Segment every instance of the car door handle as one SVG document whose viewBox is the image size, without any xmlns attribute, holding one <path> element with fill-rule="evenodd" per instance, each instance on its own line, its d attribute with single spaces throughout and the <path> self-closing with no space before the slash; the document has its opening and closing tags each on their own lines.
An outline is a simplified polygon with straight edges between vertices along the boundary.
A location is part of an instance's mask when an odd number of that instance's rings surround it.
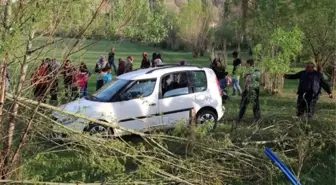
<svg viewBox="0 0 336 185">
<path fill-rule="evenodd" d="M 150 103 L 149 106 L 155 106 L 157 104 L 155 103 Z"/>
</svg>

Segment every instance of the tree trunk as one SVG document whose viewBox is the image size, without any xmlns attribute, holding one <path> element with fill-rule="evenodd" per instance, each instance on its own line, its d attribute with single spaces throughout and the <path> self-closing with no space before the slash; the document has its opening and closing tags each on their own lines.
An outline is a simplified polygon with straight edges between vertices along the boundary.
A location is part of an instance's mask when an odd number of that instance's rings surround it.
<svg viewBox="0 0 336 185">
<path fill-rule="evenodd" d="M 200 51 L 200 56 L 203 57 L 205 56 L 205 51 L 206 50 L 202 49 Z"/>
<path fill-rule="evenodd" d="M 224 64 L 226 67 L 228 63 L 227 52 L 227 40 L 225 37 L 223 40 L 223 48 L 222 52 L 224 63 Z"/>
<path fill-rule="evenodd" d="M 333 65 L 332 80 L 332 90 L 334 91 L 336 87 L 336 61 L 335 59 Z"/>
<path fill-rule="evenodd" d="M 210 58 L 210 63 L 214 60 L 215 56 L 215 48 L 216 50 L 215 44 L 216 43 L 212 42 L 210 50 L 209 54 L 210 52 L 209 60 Z"/>
<path fill-rule="evenodd" d="M 199 56 L 199 50 L 197 46 L 194 46 L 193 49 L 193 58 L 198 58 Z"/>
<path fill-rule="evenodd" d="M 1 86 L 0 90 L 1 88 L 0 101 L 0 116 L 4 115 L 3 114 L 3 108 L 5 99 L 6 87 L 7 84 L 6 80 L 7 72 L 8 58 L 8 54 L 6 54 L 2 65 L 1 66 Z M 2 125 L 0 125 L 0 128 L 2 128 Z"/>
<path fill-rule="evenodd" d="M 317 71 L 322 73 L 323 71 L 323 67 L 321 63 L 322 62 L 316 62 L 317 67 L 316 65 L 316 67 Z"/>
<path fill-rule="evenodd" d="M 18 102 L 14 102 L 13 107 L 11 111 L 12 116 L 10 118 L 8 131 L 7 136 L 7 141 L 5 144 L 5 149 L 4 156 L 1 157 L 5 157 L 4 160 L 3 166 L 1 167 L 2 173 L 1 175 L 3 180 L 8 178 L 8 172 L 10 169 L 11 161 L 13 142 L 14 133 L 15 129 L 15 122 L 17 117 L 19 106 Z M 26 80 L 27 71 L 28 67 L 28 61 L 30 57 L 30 51 L 32 47 L 32 41 L 34 37 L 34 31 L 32 31 L 29 36 L 27 42 L 26 49 L 26 53 L 24 57 L 23 61 L 21 65 L 20 75 L 20 79 L 19 82 L 16 87 L 15 96 L 18 97 L 20 96 L 24 83 Z"/>
</svg>

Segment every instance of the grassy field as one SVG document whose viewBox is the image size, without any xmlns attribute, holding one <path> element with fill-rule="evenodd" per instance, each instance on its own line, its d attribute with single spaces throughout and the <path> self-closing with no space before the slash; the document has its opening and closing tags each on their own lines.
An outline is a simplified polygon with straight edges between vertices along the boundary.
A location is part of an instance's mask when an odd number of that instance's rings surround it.
<svg viewBox="0 0 336 185">
<path fill-rule="evenodd" d="M 182 60 L 186 60 L 188 63 L 201 66 L 209 66 L 209 59 L 207 56 L 198 58 L 192 58 L 192 54 L 188 52 L 172 52 L 140 44 L 124 42 L 101 41 L 74 54 L 69 57 L 75 65 L 84 61 L 93 73 L 95 64 L 98 59 L 101 55 L 107 55 L 111 48 L 115 46 L 116 58 L 125 58 L 130 55 L 135 57 L 134 69 L 140 66 L 142 52 L 146 52 L 150 54 L 154 52 L 161 53 L 165 64 L 177 63 Z M 286 80 L 283 92 L 277 95 L 272 95 L 262 92 L 260 97 L 262 120 L 270 125 L 274 125 L 287 122 L 292 121 L 296 111 L 296 89 L 298 84 L 298 80 Z M 326 151 L 315 159 L 324 165 L 305 171 L 303 177 L 310 178 L 314 178 L 317 184 L 331 184 L 335 182 L 335 177 L 331 174 L 335 174 L 335 153 L 332 151 Z M 335 129 L 334 124 L 336 120 L 335 111 L 336 111 L 335 100 L 329 100 L 323 90 L 323 94 L 317 105 L 316 120 L 308 122 L 313 126 L 315 125 L 321 129 L 328 128 L 326 132 L 335 133 Z M 231 126 L 238 114 L 240 97 L 236 96 L 231 98 L 225 105 L 226 111 L 225 116 L 219 124 L 218 132 L 229 133 Z M 50 57 L 55 57 L 59 60 L 63 59 L 69 49 L 69 45 L 74 41 L 69 41 L 66 43 L 55 45 L 45 50 L 44 55 Z M 253 121 L 252 106 L 249 107 L 242 124 L 238 126 L 241 129 L 239 134 L 243 134 L 244 129 L 249 129 Z M 93 74 L 90 79 L 89 84 L 89 92 L 94 92 L 95 86 L 95 75 Z M 229 62 L 228 71 L 232 72 L 232 62 Z M 256 135 L 252 137 L 264 138 L 264 135 Z M 247 59 L 243 53 L 242 58 L 244 62 Z M 85 44 L 93 43 L 93 41 L 85 41 Z M 38 44 L 43 44 L 44 40 L 40 40 Z M 230 95 L 233 90 L 229 88 Z M 293 69 L 294 72 L 301 69 Z M 269 133 L 263 132 L 266 136 Z"/>
</svg>

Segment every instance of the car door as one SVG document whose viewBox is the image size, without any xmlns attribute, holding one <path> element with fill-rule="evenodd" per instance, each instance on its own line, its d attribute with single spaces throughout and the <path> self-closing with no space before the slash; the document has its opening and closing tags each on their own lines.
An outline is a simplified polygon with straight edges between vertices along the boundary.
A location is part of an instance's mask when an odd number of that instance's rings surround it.
<svg viewBox="0 0 336 185">
<path fill-rule="evenodd" d="M 162 124 L 165 124 L 170 127 L 174 125 L 175 123 L 180 122 L 187 123 L 190 117 L 190 113 L 193 108 L 193 104 L 194 96 L 191 92 L 192 92 L 188 84 L 188 72 L 173 72 L 175 73 L 170 73 L 163 76 L 160 81 L 160 86 L 159 101 L 158 99 L 160 112 L 162 116 Z"/>
<path fill-rule="evenodd" d="M 149 79 L 145 80 L 140 80 L 133 82 L 130 86 L 120 93 L 120 97 L 119 101 L 113 103 L 113 109 L 116 116 L 120 125 L 128 129 L 133 129 L 139 131 L 147 131 L 157 124 L 160 124 L 161 119 L 159 113 L 157 101 L 158 87 L 156 79 Z"/>
</svg>

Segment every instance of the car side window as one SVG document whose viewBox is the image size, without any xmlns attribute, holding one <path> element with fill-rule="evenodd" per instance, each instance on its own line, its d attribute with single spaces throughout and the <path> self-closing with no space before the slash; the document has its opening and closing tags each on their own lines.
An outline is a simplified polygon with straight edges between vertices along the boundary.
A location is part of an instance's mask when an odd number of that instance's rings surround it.
<svg viewBox="0 0 336 185">
<path fill-rule="evenodd" d="M 189 74 L 189 78 L 190 86 L 193 92 L 195 93 L 199 92 L 203 92 L 203 91 L 207 90 L 207 79 L 206 75 L 204 71 L 191 71 Z"/>
<path fill-rule="evenodd" d="M 187 72 L 175 72 L 177 73 L 172 73 L 167 75 L 162 78 L 161 85 L 162 83 L 161 87 L 162 97 L 165 98 L 184 95 L 191 93 L 190 92 L 188 84 L 188 77 Z"/>
<path fill-rule="evenodd" d="M 125 101 L 139 98 L 144 97 L 150 96 L 153 92 L 155 87 L 156 81 L 156 79 L 151 79 L 147 80 L 141 80 L 134 82 L 132 86 L 120 95 L 122 101 Z"/>
</svg>

